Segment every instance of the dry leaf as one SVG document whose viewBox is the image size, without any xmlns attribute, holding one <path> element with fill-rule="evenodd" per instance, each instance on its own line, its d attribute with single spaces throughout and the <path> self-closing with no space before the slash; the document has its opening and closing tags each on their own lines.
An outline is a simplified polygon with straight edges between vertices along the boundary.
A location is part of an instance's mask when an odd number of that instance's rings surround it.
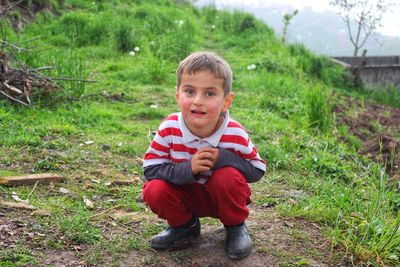
<svg viewBox="0 0 400 267">
<path fill-rule="evenodd" d="M 44 216 L 48 217 L 51 216 L 51 212 L 46 210 L 44 210 L 38 209 L 40 210 L 36 210 L 31 213 L 32 216 L 36 216 L 34 215 L 40 216 Z"/>
<path fill-rule="evenodd" d="M 87 208 L 92 209 L 94 209 L 94 203 L 89 199 L 85 196 L 83 196 L 83 200 Z"/>
<path fill-rule="evenodd" d="M 294 224 L 293 223 L 288 221 L 284 221 L 285 226 L 287 226 L 291 228 L 295 227 L 294 226 Z"/>
</svg>

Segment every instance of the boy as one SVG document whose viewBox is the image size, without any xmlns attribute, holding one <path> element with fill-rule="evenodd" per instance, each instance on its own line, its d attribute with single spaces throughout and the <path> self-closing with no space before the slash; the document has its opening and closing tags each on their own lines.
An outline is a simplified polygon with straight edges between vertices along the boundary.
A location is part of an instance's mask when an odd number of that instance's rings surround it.
<svg viewBox="0 0 400 267">
<path fill-rule="evenodd" d="M 144 157 L 144 175 L 147 180 L 143 188 L 143 199 L 157 216 L 168 221 L 170 228 L 151 238 L 151 246 L 156 249 L 166 249 L 176 242 L 191 236 L 197 238 L 200 234 L 200 226 L 199 217 L 212 217 L 219 218 L 226 228 L 225 252 L 231 259 L 240 259 L 250 255 L 252 244 L 245 222 L 250 210 L 245 206 L 250 203 L 250 190 L 248 183 L 259 181 L 267 169 L 264 161 L 262 160 L 243 127 L 229 116 L 228 110 L 234 97 L 231 92 L 232 72 L 227 62 L 216 54 L 209 52 L 197 52 L 190 55 L 179 64 L 177 71 L 177 84 L 175 96 L 181 112 L 168 116 L 160 125 L 158 131 Z"/>
</svg>

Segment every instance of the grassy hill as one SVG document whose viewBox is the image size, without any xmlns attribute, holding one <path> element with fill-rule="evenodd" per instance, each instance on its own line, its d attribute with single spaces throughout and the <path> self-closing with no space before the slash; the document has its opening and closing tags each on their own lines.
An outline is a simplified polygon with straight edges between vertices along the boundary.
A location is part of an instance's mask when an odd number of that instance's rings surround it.
<svg viewBox="0 0 400 267">
<path fill-rule="evenodd" d="M 399 194 L 380 165 L 358 154 L 355 147 L 341 141 L 347 130 L 336 124 L 332 108 L 349 85 L 343 70 L 331 64 L 327 59 L 314 56 L 301 45 L 283 45 L 270 28 L 246 13 L 218 11 L 212 8 L 196 9 L 185 1 L 160 0 L 154 1 L 89 1 L 65 0 L 58 8 L 59 15 L 44 11 L 37 14 L 35 21 L 19 32 L 2 23 L 8 42 L 29 48 L 31 52 L 21 50 L 15 57 L 34 68 L 55 66 L 42 74 L 54 77 L 76 77 L 97 82 L 89 83 L 62 81 L 63 89 L 51 93 L 32 91 L 33 108 L 22 107 L 4 99 L 0 100 L 0 177 L 48 172 L 60 173 L 67 180 L 62 184 L 13 187 L 0 186 L 0 201 L 12 201 L 15 195 L 39 209 L 50 212 L 51 216 L 32 215 L 26 211 L 19 211 L 0 206 L 0 220 L 11 229 L 7 232 L 2 228 L 0 266 L 16 266 L 30 262 L 42 264 L 44 258 L 61 251 L 75 251 L 74 258 L 90 265 L 118 265 L 131 250 L 150 257 L 140 261 L 141 265 L 160 264 L 160 259 L 150 251 L 147 240 L 166 225 L 157 221 L 137 199 L 141 189 L 142 163 L 141 158 L 162 118 L 178 109 L 174 99 L 176 67 L 180 60 L 194 50 L 211 50 L 220 54 L 231 64 L 234 74 L 234 102 L 230 111 L 232 116 L 245 126 L 262 155 L 268 162 L 268 173 L 260 183 L 252 184 L 254 209 L 259 214 L 276 214 L 272 217 L 255 216 L 253 236 L 262 235 L 261 221 L 282 218 L 296 222 L 303 220 L 316 226 L 329 242 L 327 259 L 321 259 L 315 251 L 286 253 L 262 243 L 255 245 L 255 255 L 273 255 L 278 264 L 284 266 L 311 265 L 317 259 L 332 265 L 342 262 L 360 265 L 396 265 L 400 263 Z M 115 186 L 111 182 L 123 179 L 133 180 L 135 184 Z M 185 264 L 185 257 L 171 252 L 176 264 Z M 218 225 L 217 220 L 203 219 L 203 225 Z M 95 208 L 88 207 L 82 199 L 90 199 Z M 24 224 L 19 228 L 11 228 L 18 220 Z M 301 241 L 301 235 L 293 230 L 291 234 Z M 113 216 L 118 211 L 126 216 Z M 291 243 L 294 248 L 302 245 Z"/>
</svg>

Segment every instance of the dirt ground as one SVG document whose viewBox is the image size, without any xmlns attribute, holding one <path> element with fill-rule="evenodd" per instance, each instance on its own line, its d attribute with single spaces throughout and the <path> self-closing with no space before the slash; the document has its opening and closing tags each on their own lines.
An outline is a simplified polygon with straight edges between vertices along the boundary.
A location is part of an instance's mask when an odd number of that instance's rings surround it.
<svg viewBox="0 0 400 267">
<path fill-rule="evenodd" d="M 334 266 L 349 266 L 344 256 L 335 249 L 331 248 L 328 241 L 321 235 L 321 229 L 318 225 L 299 219 L 284 219 L 279 217 L 273 208 L 266 208 L 253 206 L 248 221 L 249 230 L 254 245 L 252 254 L 244 259 L 237 261 L 231 260 L 224 255 L 224 245 L 225 231 L 223 227 L 213 223 L 202 225 L 202 233 L 199 238 L 187 240 L 166 251 L 157 251 L 150 249 L 131 250 L 118 263 L 105 260 L 100 266 L 219 266 Z M 51 233 L 45 232 L 35 223 L 35 219 L 27 214 L 20 216 L 16 219 L 8 219 L 4 213 L 0 213 L 0 248 L 9 248 L 15 246 L 20 239 L 24 238 L 34 250 L 35 255 L 39 258 L 39 262 L 35 264 L 27 264 L 23 266 L 92 266 L 77 256 L 84 250 L 91 250 L 90 246 L 70 246 L 69 249 L 52 250 L 40 245 L 34 239 Z M 143 214 L 148 218 L 158 224 L 159 220 L 152 215 Z"/>
<path fill-rule="evenodd" d="M 347 125 L 349 133 L 357 137 L 362 142 L 362 146 L 358 152 L 385 166 L 387 172 L 393 181 L 400 182 L 400 109 L 387 106 L 380 105 L 366 101 L 363 102 L 357 99 L 350 97 L 343 97 L 334 108 L 338 123 Z"/>
</svg>

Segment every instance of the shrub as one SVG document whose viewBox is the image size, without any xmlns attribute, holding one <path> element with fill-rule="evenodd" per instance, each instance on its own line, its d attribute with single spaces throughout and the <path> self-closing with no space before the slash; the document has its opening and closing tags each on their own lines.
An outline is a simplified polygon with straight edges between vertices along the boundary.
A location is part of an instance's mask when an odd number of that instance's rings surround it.
<svg viewBox="0 0 400 267">
<path fill-rule="evenodd" d="M 114 34 L 117 48 L 118 51 L 123 52 L 127 52 L 131 50 L 137 45 L 136 43 L 135 36 L 133 30 L 130 25 L 126 23 L 121 23 Z"/>
</svg>

